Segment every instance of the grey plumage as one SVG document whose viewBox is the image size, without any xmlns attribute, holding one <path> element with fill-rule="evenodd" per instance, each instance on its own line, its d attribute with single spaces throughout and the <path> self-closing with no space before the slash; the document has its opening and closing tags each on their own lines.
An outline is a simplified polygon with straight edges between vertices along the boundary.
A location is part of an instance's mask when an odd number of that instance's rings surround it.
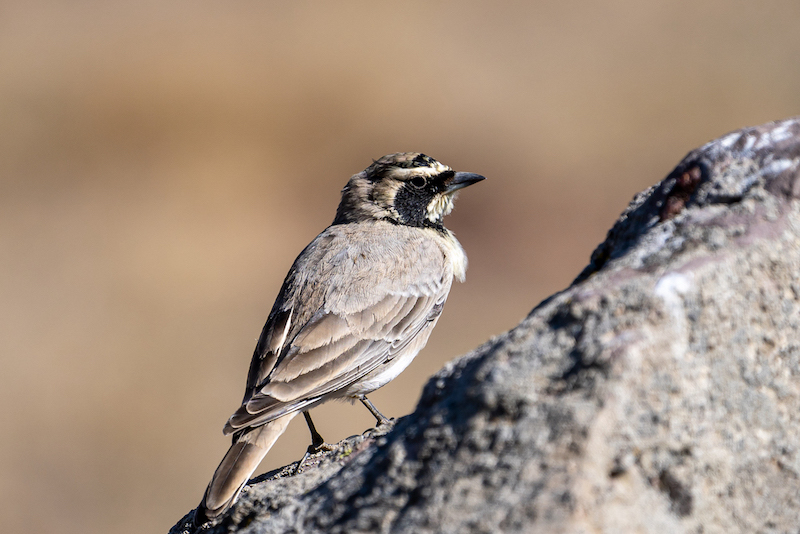
<svg viewBox="0 0 800 534">
<path fill-rule="evenodd" d="M 452 210 L 454 192 L 483 179 L 479 174 L 459 173 L 421 153 L 401 153 L 382 157 L 364 171 L 353 176 L 344 189 L 334 222 L 311 242 L 296 259 L 285 280 L 257 344 L 250 367 L 243 403 L 225 425 L 224 434 L 233 434 L 233 444 L 214 474 L 194 518 L 197 524 L 220 515 L 230 507 L 255 469 L 295 415 L 334 398 L 361 397 L 383 386 L 404 370 L 426 343 L 444 305 L 454 277 L 463 280 L 466 268 L 466 256 L 453 234 L 442 225 L 442 218 Z"/>
</svg>

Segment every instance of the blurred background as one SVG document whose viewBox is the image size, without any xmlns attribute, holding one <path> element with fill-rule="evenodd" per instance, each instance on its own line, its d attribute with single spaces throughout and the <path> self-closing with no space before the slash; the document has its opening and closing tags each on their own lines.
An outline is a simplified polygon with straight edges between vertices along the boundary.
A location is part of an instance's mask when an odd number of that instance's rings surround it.
<svg viewBox="0 0 800 534">
<path fill-rule="evenodd" d="M 800 2 L 778 1 L 442 2 L 141 1 L 137 2 L 8 0 L 0 3 L 0 491 L 3 533 L 165 532 L 196 504 L 229 443 L 220 430 L 241 399 L 250 355 L 285 274 L 299 251 L 332 220 L 343 184 L 373 159 L 395 151 L 422 151 L 460 170 L 484 173 L 488 180 L 462 193 L 448 222 L 471 257 L 467 282 L 456 286 L 427 348 L 401 377 L 371 397 L 383 412 L 396 418 L 412 411 L 424 381 L 447 361 L 514 326 L 544 297 L 569 285 L 634 193 L 662 179 L 689 150 L 728 131 L 800 113 Z M 341 403 L 314 410 L 321 433 L 331 442 L 367 429 L 374 421 L 363 407 Z M 311 441 L 299 417 L 262 465 L 264 471 L 297 460 Z"/>
</svg>

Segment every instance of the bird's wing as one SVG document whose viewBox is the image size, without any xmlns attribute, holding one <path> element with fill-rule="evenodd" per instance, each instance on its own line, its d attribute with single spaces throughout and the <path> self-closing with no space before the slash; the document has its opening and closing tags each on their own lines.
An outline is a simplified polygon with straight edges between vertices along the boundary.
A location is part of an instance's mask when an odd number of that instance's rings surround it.
<svg viewBox="0 0 800 534">
<path fill-rule="evenodd" d="M 364 243 L 354 246 L 343 234 L 330 239 L 324 232 L 300 256 L 291 270 L 257 346 L 248 378 L 248 389 L 243 404 L 231 417 L 226 426 L 226 433 L 260 425 L 287 413 L 299 410 L 327 396 L 333 396 L 396 357 L 420 335 L 440 314 L 452 282 L 452 270 L 437 243 L 411 235 L 410 242 L 401 240 L 388 248 L 385 242 L 363 239 Z M 321 241 L 324 247 L 313 247 Z"/>
</svg>

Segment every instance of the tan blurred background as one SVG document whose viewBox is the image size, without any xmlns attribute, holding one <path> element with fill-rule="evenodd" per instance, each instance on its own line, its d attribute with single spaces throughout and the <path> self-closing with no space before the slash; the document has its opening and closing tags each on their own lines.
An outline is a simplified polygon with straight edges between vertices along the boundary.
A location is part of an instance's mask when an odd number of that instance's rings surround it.
<svg viewBox="0 0 800 534">
<path fill-rule="evenodd" d="M 9 533 L 164 532 L 196 503 L 228 444 L 220 429 L 240 400 L 250 355 L 283 277 L 297 253 L 332 220 L 342 185 L 375 158 L 394 151 L 420 150 L 458 169 L 482 173 L 490 179 L 464 192 L 448 222 L 471 257 L 467 283 L 456 287 L 428 347 L 402 377 L 371 397 L 386 414 L 398 417 L 412 411 L 424 381 L 450 359 L 515 325 L 536 303 L 570 283 L 633 194 L 664 177 L 688 150 L 727 131 L 800 113 L 800 2 L 786 1 L 432 2 L 179 2 L 17 1 L 0 2 L 0 469 L 1 531 Z M 331 442 L 364 430 L 374 422 L 363 407 L 340 404 L 314 410 L 322 434 Z M 270 469 L 300 458 L 310 440 L 299 417 L 261 467 Z"/>
</svg>

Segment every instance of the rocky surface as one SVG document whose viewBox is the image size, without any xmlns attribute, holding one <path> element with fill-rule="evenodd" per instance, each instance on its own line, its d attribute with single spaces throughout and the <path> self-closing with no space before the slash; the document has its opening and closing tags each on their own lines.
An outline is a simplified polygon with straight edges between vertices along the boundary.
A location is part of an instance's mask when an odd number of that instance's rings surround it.
<svg viewBox="0 0 800 534">
<path fill-rule="evenodd" d="M 414 413 L 388 427 L 343 441 L 335 451 L 318 455 L 299 475 L 289 468 L 266 475 L 250 486 L 230 515 L 203 530 L 210 533 L 367 532 L 449 533 L 488 532 L 797 533 L 800 523 L 800 201 L 800 117 L 731 133 L 690 153 L 663 182 L 636 196 L 571 287 L 539 304 L 520 325 L 446 366 L 427 385 Z M 190 532 L 191 512 L 169 532 Z"/>
</svg>

